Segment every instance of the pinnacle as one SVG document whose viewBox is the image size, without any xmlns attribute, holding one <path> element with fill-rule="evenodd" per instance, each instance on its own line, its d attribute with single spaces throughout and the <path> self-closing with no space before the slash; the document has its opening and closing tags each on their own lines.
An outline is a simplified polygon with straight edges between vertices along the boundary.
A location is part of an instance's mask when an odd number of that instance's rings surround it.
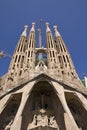
<svg viewBox="0 0 87 130">
<path fill-rule="evenodd" d="M 24 31 L 23 31 L 21 36 L 27 37 L 27 33 L 28 25 L 25 25 L 24 27 Z"/>
<path fill-rule="evenodd" d="M 32 27 L 30 31 L 34 31 L 35 33 L 35 22 L 32 22 Z"/>
<path fill-rule="evenodd" d="M 60 34 L 57 29 L 57 28 L 56 24 L 54 27 L 55 35 L 56 37 L 60 36 Z"/>
<path fill-rule="evenodd" d="M 46 32 L 50 32 L 51 31 L 49 27 L 49 23 L 47 21 L 46 24 L 46 28 L 47 26 Z"/>
</svg>

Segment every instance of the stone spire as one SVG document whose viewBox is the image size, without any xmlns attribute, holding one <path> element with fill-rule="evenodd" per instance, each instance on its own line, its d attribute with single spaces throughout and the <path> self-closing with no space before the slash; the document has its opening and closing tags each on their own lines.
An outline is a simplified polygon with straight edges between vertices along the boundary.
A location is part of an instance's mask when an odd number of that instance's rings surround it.
<svg viewBox="0 0 87 130">
<path fill-rule="evenodd" d="M 39 48 L 42 48 L 42 18 L 40 21 L 40 26 L 38 30 L 38 35 L 39 35 L 38 39 L 39 43 Z M 43 57 L 41 52 L 40 54 L 39 52 L 39 61 L 42 60 L 42 56 Z"/>
<path fill-rule="evenodd" d="M 54 45 L 54 41 L 51 31 L 49 27 L 49 23 L 46 23 L 46 37 L 47 51 L 47 58 L 48 68 L 52 70 L 54 70 L 58 67 L 57 63 L 57 59 L 56 50 Z"/>
<path fill-rule="evenodd" d="M 28 26 L 26 24 L 24 27 L 24 31 L 22 33 L 17 45 L 12 58 L 8 72 L 9 76 L 7 77 L 10 79 L 9 77 L 10 77 L 14 80 L 15 79 L 17 78 L 14 78 L 19 76 L 20 77 L 24 70 L 23 69 L 24 63 L 25 53 L 27 41 L 27 30 Z"/>
<path fill-rule="evenodd" d="M 26 52 L 26 56 L 25 60 L 26 70 L 32 71 L 33 69 L 34 71 L 35 65 L 35 52 L 36 42 L 35 29 L 35 24 L 33 21 L 31 29 L 30 30 L 30 31 L 27 42 Z"/>
<path fill-rule="evenodd" d="M 27 37 L 27 32 L 28 26 L 26 25 L 24 26 L 24 30 L 21 35 L 22 36 Z"/>
<path fill-rule="evenodd" d="M 55 35 L 54 38 L 55 43 L 55 47 L 57 51 L 58 62 L 60 63 L 59 72 L 60 70 L 63 77 L 67 77 L 73 79 L 77 79 L 78 77 L 76 72 L 71 58 L 68 50 L 60 34 L 57 29 L 57 26 L 54 26 Z"/>
</svg>

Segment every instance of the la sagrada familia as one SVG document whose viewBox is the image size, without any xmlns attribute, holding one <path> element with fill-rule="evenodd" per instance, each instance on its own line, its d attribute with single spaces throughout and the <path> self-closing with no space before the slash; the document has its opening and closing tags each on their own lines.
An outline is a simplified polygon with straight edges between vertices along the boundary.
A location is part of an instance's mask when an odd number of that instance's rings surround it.
<svg viewBox="0 0 87 130">
<path fill-rule="evenodd" d="M 26 25 L 20 37 L 16 47 L 13 55 L 11 61 L 8 71 L 5 75 L 0 78 L 0 130 L 87 130 L 87 89 L 83 87 L 83 86 L 77 74 L 70 55 L 68 50 L 56 26 L 54 26 L 54 36 L 52 33 L 48 23 L 46 23 L 46 47 L 42 47 L 42 41 L 41 28 L 38 29 L 39 43 L 39 47 L 36 47 L 36 40 L 35 23 L 33 23 L 28 36 L 27 37 L 27 32 L 28 26 Z"/>
</svg>

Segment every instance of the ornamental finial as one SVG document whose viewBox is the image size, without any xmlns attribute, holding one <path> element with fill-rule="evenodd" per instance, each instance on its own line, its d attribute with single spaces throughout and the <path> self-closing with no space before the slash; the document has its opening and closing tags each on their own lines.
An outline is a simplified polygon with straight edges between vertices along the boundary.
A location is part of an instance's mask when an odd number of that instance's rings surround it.
<svg viewBox="0 0 87 130">
<path fill-rule="evenodd" d="M 28 25 L 26 25 L 24 26 L 24 30 L 21 35 L 22 36 L 27 37 L 27 33 Z"/>
</svg>

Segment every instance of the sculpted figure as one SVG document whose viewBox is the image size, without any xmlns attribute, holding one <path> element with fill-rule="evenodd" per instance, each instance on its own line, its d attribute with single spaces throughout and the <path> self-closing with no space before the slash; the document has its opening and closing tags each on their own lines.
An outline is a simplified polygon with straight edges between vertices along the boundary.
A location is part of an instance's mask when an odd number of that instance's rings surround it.
<svg viewBox="0 0 87 130">
<path fill-rule="evenodd" d="M 48 126 L 48 119 L 47 115 L 42 115 L 42 126 Z"/>
<path fill-rule="evenodd" d="M 56 128 L 58 127 L 55 119 L 54 116 L 51 116 L 49 119 L 49 125 L 53 127 L 57 127 Z"/>
</svg>

